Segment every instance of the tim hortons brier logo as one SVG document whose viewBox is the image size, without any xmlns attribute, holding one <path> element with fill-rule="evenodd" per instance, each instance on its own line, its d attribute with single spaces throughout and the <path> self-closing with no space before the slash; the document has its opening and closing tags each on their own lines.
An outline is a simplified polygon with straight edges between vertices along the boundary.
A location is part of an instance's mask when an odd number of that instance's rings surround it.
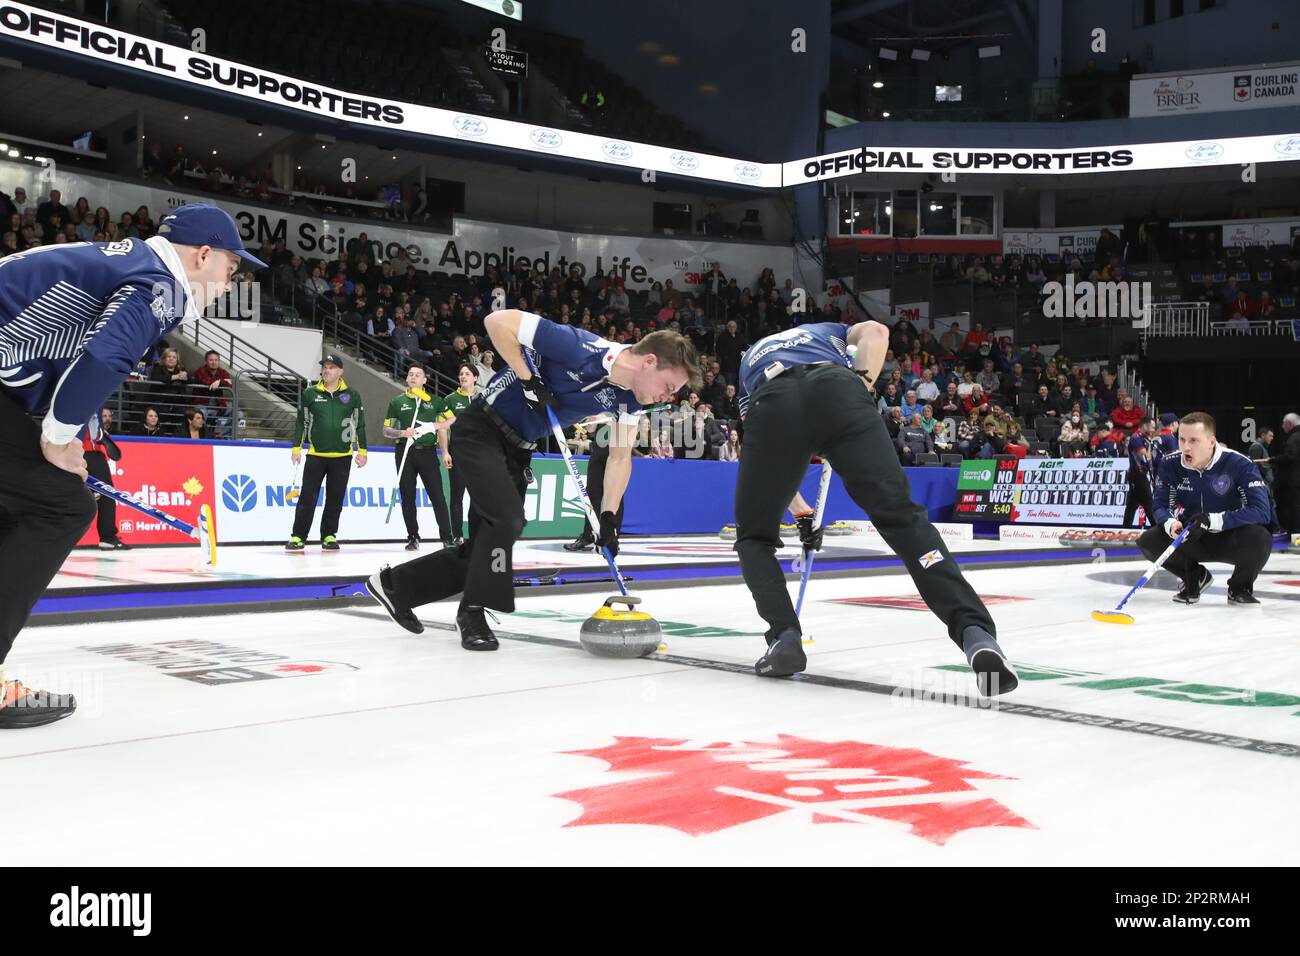
<svg viewBox="0 0 1300 956">
<path fill-rule="evenodd" d="M 701 743 L 676 739 L 617 737 L 611 746 L 565 753 L 602 759 L 621 777 L 633 772 L 639 776 L 554 795 L 581 804 L 584 812 L 567 826 L 611 824 L 654 824 L 699 836 L 791 811 L 811 815 L 813 823 L 866 823 L 883 821 L 909 827 L 912 834 L 940 846 L 962 831 L 986 827 L 1034 828 L 1033 824 L 972 786 L 970 780 L 1015 779 L 965 768 L 962 761 L 937 756 L 918 750 L 847 741 L 824 742 L 780 734 L 776 743 L 728 742 Z"/>
</svg>

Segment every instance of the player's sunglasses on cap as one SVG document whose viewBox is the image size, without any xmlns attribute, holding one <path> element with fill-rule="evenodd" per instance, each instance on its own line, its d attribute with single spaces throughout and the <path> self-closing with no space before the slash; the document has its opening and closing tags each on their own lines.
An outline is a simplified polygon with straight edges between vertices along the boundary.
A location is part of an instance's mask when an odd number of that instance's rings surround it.
<svg viewBox="0 0 1300 956">
<path fill-rule="evenodd" d="M 269 268 L 267 264 L 245 250 L 239 235 L 237 225 L 231 216 L 219 207 L 206 203 L 190 203 L 177 208 L 163 218 L 158 227 L 158 234 L 177 244 L 199 246 L 205 245 L 234 253 L 260 269 Z"/>
</svg>

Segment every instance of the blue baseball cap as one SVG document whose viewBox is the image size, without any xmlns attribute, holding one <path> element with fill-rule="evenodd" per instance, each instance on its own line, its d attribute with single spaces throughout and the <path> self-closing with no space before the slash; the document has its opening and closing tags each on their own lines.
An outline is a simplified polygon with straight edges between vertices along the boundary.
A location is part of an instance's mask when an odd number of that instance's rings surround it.
<svg viewBox="0 0 1300 956">
<path fill-rule="evenodd" d="M 158 234 L 177 244 L 200 246 L 205 245 L 234 253 L 261 269 L 268 268 L 267 264 L 246 251 L 239 236 L 237 225 L 231 216 L 222 209 L 214 205 L 200 202 L 182 205 L 161 219 L 157 230 Z"/>
</svg>

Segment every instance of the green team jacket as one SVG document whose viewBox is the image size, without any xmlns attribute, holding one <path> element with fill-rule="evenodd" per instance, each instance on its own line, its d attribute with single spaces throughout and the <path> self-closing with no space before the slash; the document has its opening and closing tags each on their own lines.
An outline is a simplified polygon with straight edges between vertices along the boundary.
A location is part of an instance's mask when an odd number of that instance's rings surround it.
<svg viewBox="0 0 1300 956">
<path fill-rule="evenodd" d="M 403 430 L 414 427 L 416 422 L 423 424 L 435 422 L 444 417 L 445 404 L 443 399 L 422 389 L 409 389 L 390 400 L 385 419 L 385 424 L 392 428 Z M 438 444 L 437 432 L 432 432 L 415 439 L 416 446 L 436 448 Z M 399 438 L 398 443 L 404 443 L 408 440 Z M 417 399 L 419 403 L 418 414 L 416 409 Z"/>
<path fill-rule="evenodd" d="M 446 411 L 444 417 L 448 415 L 458 416 L 467 408 L 475 396 L 471 396 L 458 388 L 443 398 L 444 407 Z"/>
<path fill-rule="evenodd" d="M 294 429 L 293 446 L 295 451 L 301 450 L 305 434 L 311 446 L 308 454 L 323 457 L 341 457 L 351 455 L 354 448 L 363 453 L 367 447 L 363 402 L 360 393 L 350 389 L 341 377 L 337 389 L 332 393 L 325 389 L 322 381 L 303 389 L 300 408 Z"/>
</svg>

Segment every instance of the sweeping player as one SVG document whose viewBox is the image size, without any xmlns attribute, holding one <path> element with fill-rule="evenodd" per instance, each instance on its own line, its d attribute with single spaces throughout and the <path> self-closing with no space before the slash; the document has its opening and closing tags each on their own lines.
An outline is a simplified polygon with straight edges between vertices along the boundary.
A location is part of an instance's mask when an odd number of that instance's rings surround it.
<svg viewBox="0 0 1300 956">
<path fill-rule="evenodd" d="M 867 512 L 880 534 L 904 563 L 924 601 L 941 620 L 975 672 L 980 692 L 990 696 L 1010 692 L 1019 680 L 996 641 L 993 619 L 957 566 L 923 508 L 911 500 L 909 484 L 870 391 L 888 350 L 889 328 L 873 321 L 855 324 L 819 323 L 798 326 L 758 341 L 744 355 L 740 371 L 740 403 L 745 422 L 745 443 L 736 487 L 737 550 L 743 574 L 760 615 L 767 623 L 767 651 L 754 665 L 759 676 L 788 676 L 806 669 L 802 633 L 775 552 L 780 545 L 779 530 L 783 510 L 792 502 L 814 453 L 830 462 L 852 499 Z"/>
<path fill-rule="evenodd" d="M 679 333 L 664 331 L 649 334 L 634 346 L 615 344 L 574 326 L 561 325 L 520 310 L 500 310 L 487 316 L 486 326 L 497 353 L 506 363 L 450 428 L 450 450 L 471 498 L 470 532 L 465 544 L 421 557 L 394 568 L 384 568 L 370 578 L 366 586 L 397 624 L 417 634 L 424 629 L 411 608 L 461 593 L 456 621 L 463 648 L 476 651 L 497 650 L 498 642 L 485 620 L 485 609 L 514 611 L 512 550 L 524 527 L 523 498 L 532 476 L 529 466 L 538 439 L 552 432 L 546 409 L 553 409 L 562 427 L 605 410 L 619 415 L 605 476 L 598 544 L 617 554 L 616 516 L 631 472 L 631 452 L 638 421 L 635 413 L 645 404 L 670 400 L 688 381 L 697 388 L 701 378 L 694 346 Z M 536 373 L 525 360 L 523 349 L 527 348 Z"/>
<path fill-rule="evenodd" d="M 1157 558 L 1186 525 L 1193 529 L 1163 565 L 1184 583 L 1173 599 L 1182 604 L 1195 605 L 1213 578 L 1200 561 L 1223 562 L 1234 566 L 1228 581 L 1228 606 L 1251 608 L 1261 606 L 1253 594 L 1254 582 L 1271 554 L 1272 536 L 1268 529 L 1271 518 L 1270 499 L 1257 465 L 1247 457 L 1217 442 L 1215 420 L 1204 412 L 1194 412 L 1180 419 L 1178 433 L 1179 451 L 1161 458 L 1157 468 L 1153 526 L 1142 535 L 1137 544 L 1150 561 Z"/>
<path fill-rule="evenodd" d="M 0 259 L 0 666 L 6 657 L 36 601 L 97 513 L 92 494 L 83 483 L 88 473 L 79 434 L 147 352 L 184 319 L 196 320 L 207 305 L 225 292 L 242 257 L 261 269 L 267 266 L 244 250 L 234 220 L 214 205 L 199 203 L 182 206 L 162 219 L 155 237 L 40 247 Z M 0 674 L 0 729 L 33 726 L 66 717 L 76 709 L 76 699 L 28 689 Z M 45 413 L 40 427 L 28 416 Z"/>
</svg>

